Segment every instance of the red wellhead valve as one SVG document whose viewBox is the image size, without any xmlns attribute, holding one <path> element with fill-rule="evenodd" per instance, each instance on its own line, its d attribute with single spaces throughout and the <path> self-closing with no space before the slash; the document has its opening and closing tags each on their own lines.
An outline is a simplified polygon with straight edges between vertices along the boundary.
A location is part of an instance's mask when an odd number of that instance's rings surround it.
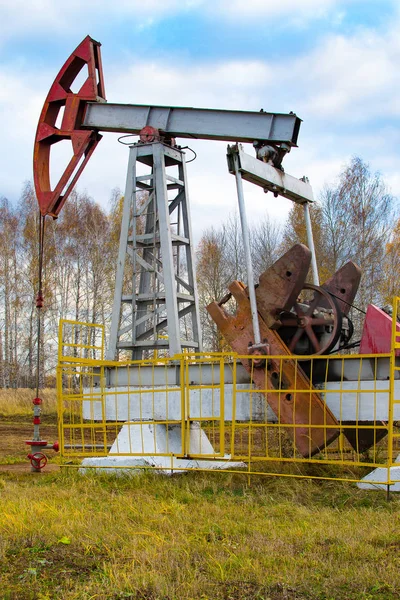
<svg viewBox="0 0 400 600">
<path fill-rule="evenodd" d="M 29 457 L 32 466 L 34 470 L 39 470 L 43 469 L 46 465 L 48 461 L 46 455 L 40 452 L 36 452 L 32 454 L 28 454 L 28 459 Z"/>
</svg>

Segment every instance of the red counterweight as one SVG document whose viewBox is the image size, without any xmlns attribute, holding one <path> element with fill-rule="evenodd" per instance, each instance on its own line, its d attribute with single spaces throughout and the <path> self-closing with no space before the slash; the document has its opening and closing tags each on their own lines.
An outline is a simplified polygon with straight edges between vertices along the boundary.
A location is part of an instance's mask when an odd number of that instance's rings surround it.
<svg viewBox="0 0 400 600">
<path fill-rule="evenodd" d="M 35 189 L 40 209 L 42 215 L 57 216 L 102 136 L 96 130 L 85 130 L 81 129 L 85 111 L 86 103 L 90 101 L 105 101 L 105 94 L 100 49 L 100 43 L 87 36 L 75 50 L 64 64 L 53 83 L 48 94 L 41 113 L 35 139 L 33 168 Z M 63 174 L 54 189 L 51 188 L 50 177 L 50 156 L 52 146 L 62 140 L 70 140 L 72 144 L 73 154 Z M 87 69 L 88 76 L 77 93 L 71 91 L 72 84 L 83 69 Z M 55 125 L 60 111 L 64 106 L 64 112 L 60 128 Z"/>
</svg>

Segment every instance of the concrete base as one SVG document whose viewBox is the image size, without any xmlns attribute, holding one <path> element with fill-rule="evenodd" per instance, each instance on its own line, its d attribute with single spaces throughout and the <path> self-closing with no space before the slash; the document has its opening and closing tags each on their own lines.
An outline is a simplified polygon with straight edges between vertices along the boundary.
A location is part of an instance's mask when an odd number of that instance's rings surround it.
<svg viewBox="0 0 400 600">
<path fill-rule="evenodd" d="M 147 456 L 143 458 L 133 457 L 108 457 L 86 458 L 83 461 L 79 473 L 84 474 L 91 469 L 98 469 L 99 474 L 103 473 L 115 475 L 134 475 L 139 473 L 148 468 L 153 468 L 157 473 L 161 474 L 170 475 L 187 472 L 189 470 L 219 470 L 242 469 L 246 468 L 246 464 L 239 462 L 230 462 L 228 455 L 224 461 L 207 460 L 179 459 L 175 458 L 161 457 Z"/>
<path fill-rule="evenodd" d="M 216 453 L 205 433 L 200 427 L 199 423 L 192 422 L 186 434 L 187 444 L 186 451 L 188 455 L 204 456 L 205 459 L 177 458 L 176 455 L 182 454 L 182 429 L 180 424 L 173 425 L 147 424 L 136 423 L 124 425 L 111 448 L 108 457 L 102 457 L 84 458 L 80 473 L 85 473 L 87 469 L 99 467 L 101 472 L 116 474 L 136 473 L 141 468 L 151 467 L 160 472 L 167 474 L 182 472 L 188 469 L 242 469 L 247 467 L 243 462 L 230 462 L 230 455 L 225 455 L 222 460 L 215 459 Z"/>
<path fill-rule="evenodd" d="M 395 462 L 399 464 L 399 466 L 393 466 L 389 468 L 385 467 L 379 467 L 375 469 L 363 478 L 361 482 L 357 484 L 358 488 L 366 490 L 381 490 L 393 492 L 400 492 L 400 454 L 398 455 Z M 394 483 L 389 486 L 383 483 L 376 483 L 379 482 L 385 481 L 390 478 Z M 388 471 L 389 469 L 389 478 L 388 475 Z"/>
<path fill-rule="evenodd" d="M 83 418 L 92 421 L 145 421 L 158 420 L 181 421 L 183 417 L 182 412 L 182 391 L 174 383 L 166 384 L 152 387 L 135 385 L 130 387 L 123 386 L 84 389 L 82 401 Z M 264 395 L 255 389 L 250 392 L 251 384 L 238 383 L 235 387 L 231 384 L 224 384 L 222 398 L 220 389 L 205 386 L 200 389 L 196 388 L 188 388 L 186 398 L 186 415 L 193 419 L 204 419 L 219 418 L 223 407 L 225 421 L 231 421 L 233 417 L 233 404 L 235 409 L 235 419 L 241 421 L 259 421 L 263 422 L 267 419 L 272 422 L 276 422 L 276 416 L 266 402 Z"/>
</svg>

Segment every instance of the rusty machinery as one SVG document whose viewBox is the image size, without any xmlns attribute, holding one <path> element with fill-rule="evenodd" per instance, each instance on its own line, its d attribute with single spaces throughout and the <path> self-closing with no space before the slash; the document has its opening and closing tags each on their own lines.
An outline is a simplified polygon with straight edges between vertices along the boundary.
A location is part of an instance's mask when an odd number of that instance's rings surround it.
<svg viewBox="0 0 400 600">
<path fill-rule="evenodd" d="M 99 43 L 87 36 L 71 55 L 58 74 L 45 101 L 37 129 L 34 151 L 34 182 L 43 223 L 47 215 L 56 218 L 101 138 L 100 132 L 116 132 L 139 136 L 138 142 L 131 144 L 124 204 L 108 359 L 114 359 L 122 349 L 131 352 L 133 358 L 140 359 L 148 349 L 166 348 L 172 357 L 186 347 L 198 352 L 202 349 L 184 152 L 176 143 L 176 138 L 205 139 L 235 142 L 235 146 L 228 146 L 228 165 L 230 172 L 236 175 L 239 193 L 242 178 L 276 195 L 282 195 L 304 206 L 307 229 L 310 233 L 308 206 L 313 201 L 311 188 L 306 179 L 297 179 L 283 172 L 282 163 L 284 156 L 297 142 L 301 121 L 294 113 L 281 114 L 106 103 Z M 237 281 L 231 283 L 227 297 L 209 304 L 207 309 L 232 349 L 242 355 L 257 354 L 251 374 L 256 386 L 262 389 L 266 376 L 272 388 L 277 387 L 277 369 L 265 367 L 264 355 L 323 355 L 347 345 L 352 337 L 352 326 L 348 314 L 360 281 L 360 269 L 350 261 L 321 286 L 317 285 L 318 277 L 311 235 L 308 246 L 296 245 L 260 276 L 259 284 L 254 286 L 249 268 L 248 287 Z M 316 390 L 312 393 L 298 393 L 294 412 L 291 394 L 287 392 L 282 405 L 281 394 L 268 394 L 268 402 L 275 412 L 279 402 L 281 422 L 297 424 L 296 447 L 303 456 L 314 455 L 339 435 L 338 422 Z M 58 183 L 52 188 L 50 182 L 50 156 L 52 147 L 62 140 L 71 140 L 72 156 Z M 310 385 L 306 360 L 301 368 L 294 360 L 285 362 L 283 387 L 308 389 Z M 124 274 L 129 260 L 133 272 L 131 294 L 123 293 Z M 88 74 L 77 94 L 71 91 L 72 85 L 82 70 Z M 182 338 L 182 320 L 191 317 L 190 337 Z M 223 305 L 232 296 L 237 304 L 236 314 L 229 313 Z M 246 154 L 240 143 L 252 143 L 256 151 L 256 158 Z M 146 200 L 137 205 L 135 198 L 143 191 L 147 192 Z M 186 260 L 185 272 L 179 272 L 180 258 L 183 254 Z M 145 175 L 138 175 L 136 166 L 140 164 L 149 170 Z M 145 223 L 143 232 L 138 233 L 135 218 Z M 314 284 L 306 282 L 311 265 Z M 354 432 L 347 430 L 348 439 L 354 444 Z M 373 443 L 373 438 L 362 441 L 365 448 Z M 243 367 L 250 372 L 249 361 L 243 361 Z M 314 374 L 312 383 L 317 384 L 318 375 Z M 168 171 L 171 167 L 178 171 L 173 175 Z M 42 305 L 40 292 L 37 306 Z"/>
</svg>

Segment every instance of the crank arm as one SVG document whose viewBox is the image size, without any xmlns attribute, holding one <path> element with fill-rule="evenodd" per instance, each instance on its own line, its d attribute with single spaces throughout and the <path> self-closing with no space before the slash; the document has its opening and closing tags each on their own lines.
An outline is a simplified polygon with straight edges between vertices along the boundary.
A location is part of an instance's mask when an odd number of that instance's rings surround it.
<svg viewBox="0 0 400 600">
<path fill-rule="evenodd" d="M 265 395 L 266 400 L 279 419 L 280 423 L 297 426 L 285 428 L 285 432 L 291 437 L 295 446 L 303 457 L 310 457 L 319 452 L 339 435 L 338 423 L 317 392 L 313 390 L 311 383 L 295 360 L 287 360 L 271 359 L 266 355 L 264 365 L 253 368 L 252 359 L 241 359 L 243 366 L 250 374 L 256 387 Z M 243 285 L 235 280 L 228 288 L 239 306 L 236 315 L 229 315 L 226 310 L 216 302 L 212 302 L 207 309 L 226 341 L 239 356 L 248 355 L 248 344 L 254 337 L 252 325 L 250 303 Z M 287 347 L 275 331 L 269 329 L 261 318 L 259 321 L 261 336 L 269 346 L 271 356 L 291 356 Z"/>
</svg>

